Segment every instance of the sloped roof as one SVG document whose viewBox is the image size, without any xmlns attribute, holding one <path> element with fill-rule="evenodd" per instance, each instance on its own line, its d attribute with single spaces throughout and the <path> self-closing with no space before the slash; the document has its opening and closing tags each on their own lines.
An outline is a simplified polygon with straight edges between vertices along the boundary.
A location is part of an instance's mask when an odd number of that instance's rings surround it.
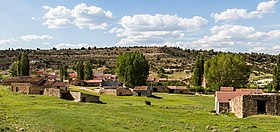
<svg viewBox="0 0 280 132">
<path fill-rule="evenodd" d="M 220 91 L 227 92 L 233 92 L 234 91 L 234 87 L 222 87 L 221 86 Z"/>
<path fill-rule="evenodd" d="M 263 92 L 263 90 L 261 89 L 247 89 L 241 88 L 243 89 L 235 89 L 237 90 L 233 92 L 217 91 L 215 95 L 216 95 L 216 99 L 218 99 L 215 101 L 222 102 L 228 102 L 235 97 L 243 95 L 256 94 L 262 94 Z"/>
<path fill-rule="evenodd" d="M 52 86 L 55 86 L 64 87 L 68 86 L 68 83 L 63 82 L 59 82 L 57 81 L 53 83 Z"/>
<path fill-rule="evenodd" d="M 92 80 L 84 80 L 85 83 L 102 83 L 104 81 L 101 79 L 96 79 Z"/>
<path fill-rule="evenodd" d="M 185 86 L 166 86 L 170 89 L 187 89 L 187 87 Z"/>
<path fill-rule="evenodd" d="M 135 86 L 134 90 L 140 90 L 147 91 L 149 87 L 147 86 Z"/>
</svg>

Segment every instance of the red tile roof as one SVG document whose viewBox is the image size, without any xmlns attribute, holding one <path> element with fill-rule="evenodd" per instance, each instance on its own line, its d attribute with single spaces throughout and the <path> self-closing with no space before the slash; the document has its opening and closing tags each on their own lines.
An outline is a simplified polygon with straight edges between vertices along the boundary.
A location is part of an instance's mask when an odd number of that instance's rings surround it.
<svg viewBox="0 0 280 132">
<path fill-rule="evenodd" d="M 221 86 L 220 91 L 227 92 L 233 92 L 234 91 L 234 87 L 222 87 Z"/>
<path fill-rule="evenodd" d="M 166 86 L 170 89 L 187 89 L 187 87 L 185 86 Z"/>
<path fill-rule="evenodd" d="M 104 81 L 102 79 L 99 79 L 95 80 L 84 80 L 85 83 L 102 83 Z"/>
<path fill-rule="evenodd" d="M 147 86 L 135 86 L 134 90 L 140 90 L 147 91 L 149 87 Z"/>
<path fill-rule="evenodd" d="M 62 82 L 55 82 L 50 86 L 55 86 L 64 87 L 68 86 L 68 83 Z"/>
<path fill-rule="evenodd" d="M 263 92 L 263 90 L 261 89 L 235 89 L 237 90 L 233 92 L 217 91 L 215 95 L 217 100 L 215 101 L 220 102 L 228 102 L 235 97 L 243 95 L 256 94 L 262 94 Z"/>
</svg>

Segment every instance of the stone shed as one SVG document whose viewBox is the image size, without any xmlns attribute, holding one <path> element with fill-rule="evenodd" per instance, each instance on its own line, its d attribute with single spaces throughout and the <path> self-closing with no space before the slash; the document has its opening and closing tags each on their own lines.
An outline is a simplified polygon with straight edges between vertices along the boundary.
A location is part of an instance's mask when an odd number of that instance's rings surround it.
<svg viewBox="0 0 280 132">
<path fill-rule="evenodd" d="M 44 78 L 32 78 L 28 76 L 21 76 L 19 77 L 14 77 L 8 78 L 4 81 L 4 85 L 11 85 L 11 88 L 12 92 L 19 92 L 29 94 L 43 94 L 43 88 L 41 88 L 41 84 L 42 86 L 44 82 Z"/>
<path fill-rule="evenodd" d="M 265 94 L 256 94 L 244 95 L 238 96 L 234 98 L 230 101 L 230 104 L 231 112 L 235 114 L 238 118 L 241 118 L 253 115 L 261 114 L 276 115 L 280 115 L 280 95 L 274 94 L 269 94 L 263 93 Z"/>
<path fill-rule="evenodd" d="M 107 94 L 117 96 L 129 96 L 133 95 L 133 93 L 131 89 L 129 88 L 122 87 L 116 86 L 103 86 L 105 87 L 101 87 L 98 89 L 94 89 L 94 92 L 101 94 Z"/>
<path fill-rule="evenodd" d="M 69 91 L 58 88 L 45 88 L 44 91 L 44 95 L 54 96 L 55 97 L 63 99 L 68 99 L 68 92 Z"/>
<path fill-rule="evenodd" d="M 99 101 L 99 96 L 97 96 L 93 95 L 80 92 L 71 91 L 70 90 L 68 99 L 70 100 L 74 100 L 76 102 L 88 102 L 92 103 L 93 102 L 98 103 Z"/>
<path fill-rule="evenodd" d="M 169 93 L 185 94 L 189 93 L 188 92 L 188 90 L 186 86 L 167 86 L 169 90 Z"/>
<path fill-rule="evenodd" d="M 136 96 L 145 96 L 149 97 L 152 96 L 152 89 L 148 86 L 135 86 L 135 88 L 133 90 L 133 95 Z"/>
<path fill-rule="evenodd" d="M 217 114 L 224 113 L 232 112 L 231 111 L 230 101 L 234 98 L 243 95 L 258 94 L 262 94 L 263 92 L 263 90 L 261 89 L 248 89 L 240 88 L 235 90 L 231 88 L 221 89 L 223 91 L 216 91 L 215 96 L 215 109 Z"/>
</svg>

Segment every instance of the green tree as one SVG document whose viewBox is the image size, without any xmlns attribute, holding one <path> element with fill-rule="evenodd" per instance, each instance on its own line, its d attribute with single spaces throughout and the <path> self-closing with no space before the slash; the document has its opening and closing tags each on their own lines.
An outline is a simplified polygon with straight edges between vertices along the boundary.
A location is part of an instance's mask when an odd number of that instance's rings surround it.
<svg viewBox="0 0 280 132">
<path fill-rule="evenodd" d="M 10 72 L 12 77 L 17 77 L 19 75 L 17 73 L 18 69 L 17 71 L 17 67 L 16 63 L 14 63 L 9 67 L 10 71 L 8 72 Z"/>
<path fill-rule="evenodd" d="M 193 75 L 191 78 L 191 84 L 194 86 L 200 86 L 202 85 L 204 70 L 204 60 L 201 56 L 197 58 L 194 66 Z"/>
<path fill-rule="evenodd" d="M 18 56 L 15 64 L 16 76 L 21 76 L 21 52 Z"/>
<path fill-rule="evenodd" d="M 277 57 L 277 61 L 275 67 L 274 65 L 273 74 L 273 88 L 275 91 L 279 91 L 280 89 L 280 53 Z"/>
<path fill-rule="evenodd" d="M 82 80 L 84 79 L 84 68 L 83 61 L 79 61 L 76 66 L 77 74 L 77 79 Z"/>
<path fill-rule="evenodd" d="M 68 78 L 68 71 L 67 73 L 68 66 L 66 65 L 62 65 L 64 66 L 60 66 L 59 69 L 60 75 L 60 79 L 61 81 L 69 79 Z"/>
<path fill-rule="evenodd" d="M 92 64 L 88 61 L 86 61 L 85 64 L 84 77 L 87 81 L 88 80 L 93 79 L 93 75 Z"/>
<path fill-rule="evenodd" d="M 208 60 L 205 64 L 205 77 L 207 81 L 207 86 L 208 86 L 214 90 L 220 90 L 218 89 L 222 86 L 245 87 L 248 82 L 250 71 L 249 66 L 247 66 L 245 60 L 242 56 L 235 54 L 230 54 L 222 53 Z"/>
<path fill-rule="evenodd" d="M 118 75 L 120 81 L 124 82 L 126 86 L 131 87 L 145 85 L 149 72 L 149 63 L 148 61 L 142 53 L 136 52 L 125 52 L 127 53 L 122 53 L 118 56 L 116 68 L 116 72 Z"/>
<path fill-rule="evenodd" d="M 28 56 L 26 52 L 23 52 L 21 56 L 20 67 L 20 74 L 23 76 L 29 76 L 29 72 L 30 68 Z"/>
</svg>

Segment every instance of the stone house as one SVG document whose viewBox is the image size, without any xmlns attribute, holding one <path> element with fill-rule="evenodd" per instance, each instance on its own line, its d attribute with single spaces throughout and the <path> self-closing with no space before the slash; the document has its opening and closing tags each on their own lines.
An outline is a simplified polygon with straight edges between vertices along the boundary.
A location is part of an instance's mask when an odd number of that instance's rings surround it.
<svg viewBox="0 0 280 132">
<path fill-rule="evenodd" d="M 44 95 L 54 96 L 55 97 L 63 99 L 68 99 L 68 91 L 66 90 L 61 89 L 57 88 L 45 88 L 44 91 Z"/>
<path fill-rule="evenodd" d="M 83 83 L 84 81 L 84 86 L 102 86 L 102 85 L 104 81 L 101 79 L 95 79 L 93 80 L 84 80 Z"/>
<path fill-rule="evenodd" d="M 240 106 L 239 104 L 232 102 L 237 102 L 238 99 L 234 100 L 236 101 L 231 101 L 235 99 L 234 98 L 246 95 L 259 94 L 263 94 L 263 93 L 262 89 L 235 89 L 232 87 L 223 87 L 222 86 L 221 91 L 216 91 L 215 96 L 215 105 L 216 113 L 218 114 L 222 113 L 226 113 L 235 111 L 237 110 L 233 110 Z"/>
<path fill-rule="evenodd" d="M 167 93 L 169 93 L 169 88 L 166 86 L 150 86 L 150 88 L 151 88 L 153 92 Z"/>
<path fill-rule="evenodd" d="M 100 94 L 107 94 L 117 96 L 129 96 L 133 95 L 133 93 L 131 89 L 130 88 L 126 88 L 118 86 L 103 86 L 105 87 L 101 87 L 98 89 L 94 89 L 94 92 L 96 92 Z"/>
<path fill-rule="evenodd" d="M 149 97 L 152 96 L 152 89 L 148 86 L 135 86 L 135 88 L 133 90 L 133 95 L 136 96 L 145 96 Z"/>
<path fill-rule="evenodd" d="M 263 93 L 265 94 L 254 94 L 244 95 L 238 96 L 234 98 L 230 101 L 230 112 L 234 113 L 238 118 L 241 118 L 253 115 L 261 114 L 276 115 L 280 115 L 280 95 L 274 94 L 267 94 Z"/>
<path fill-rule="evenodd" d="M 45 81 L 44 82 L 44 78 L 40 77 L 41 78 L 32 78 L 28 76 L 19 76 L 21 77 L 16 77 L 8 78 L 2 83 L 5 85 L 11 85 L 11 88 L 12 92 L 20 92 L 28 94 L 43 94 L 43 88 L 41 88 L 41 87 Z"/>
<path fill-rule="evenodd" d="M 167 86 L 169 90 L 169 93 L 185 94 L 189 93 L 188 92 L 188 90 L 186 86 Z"/>
</svg>

